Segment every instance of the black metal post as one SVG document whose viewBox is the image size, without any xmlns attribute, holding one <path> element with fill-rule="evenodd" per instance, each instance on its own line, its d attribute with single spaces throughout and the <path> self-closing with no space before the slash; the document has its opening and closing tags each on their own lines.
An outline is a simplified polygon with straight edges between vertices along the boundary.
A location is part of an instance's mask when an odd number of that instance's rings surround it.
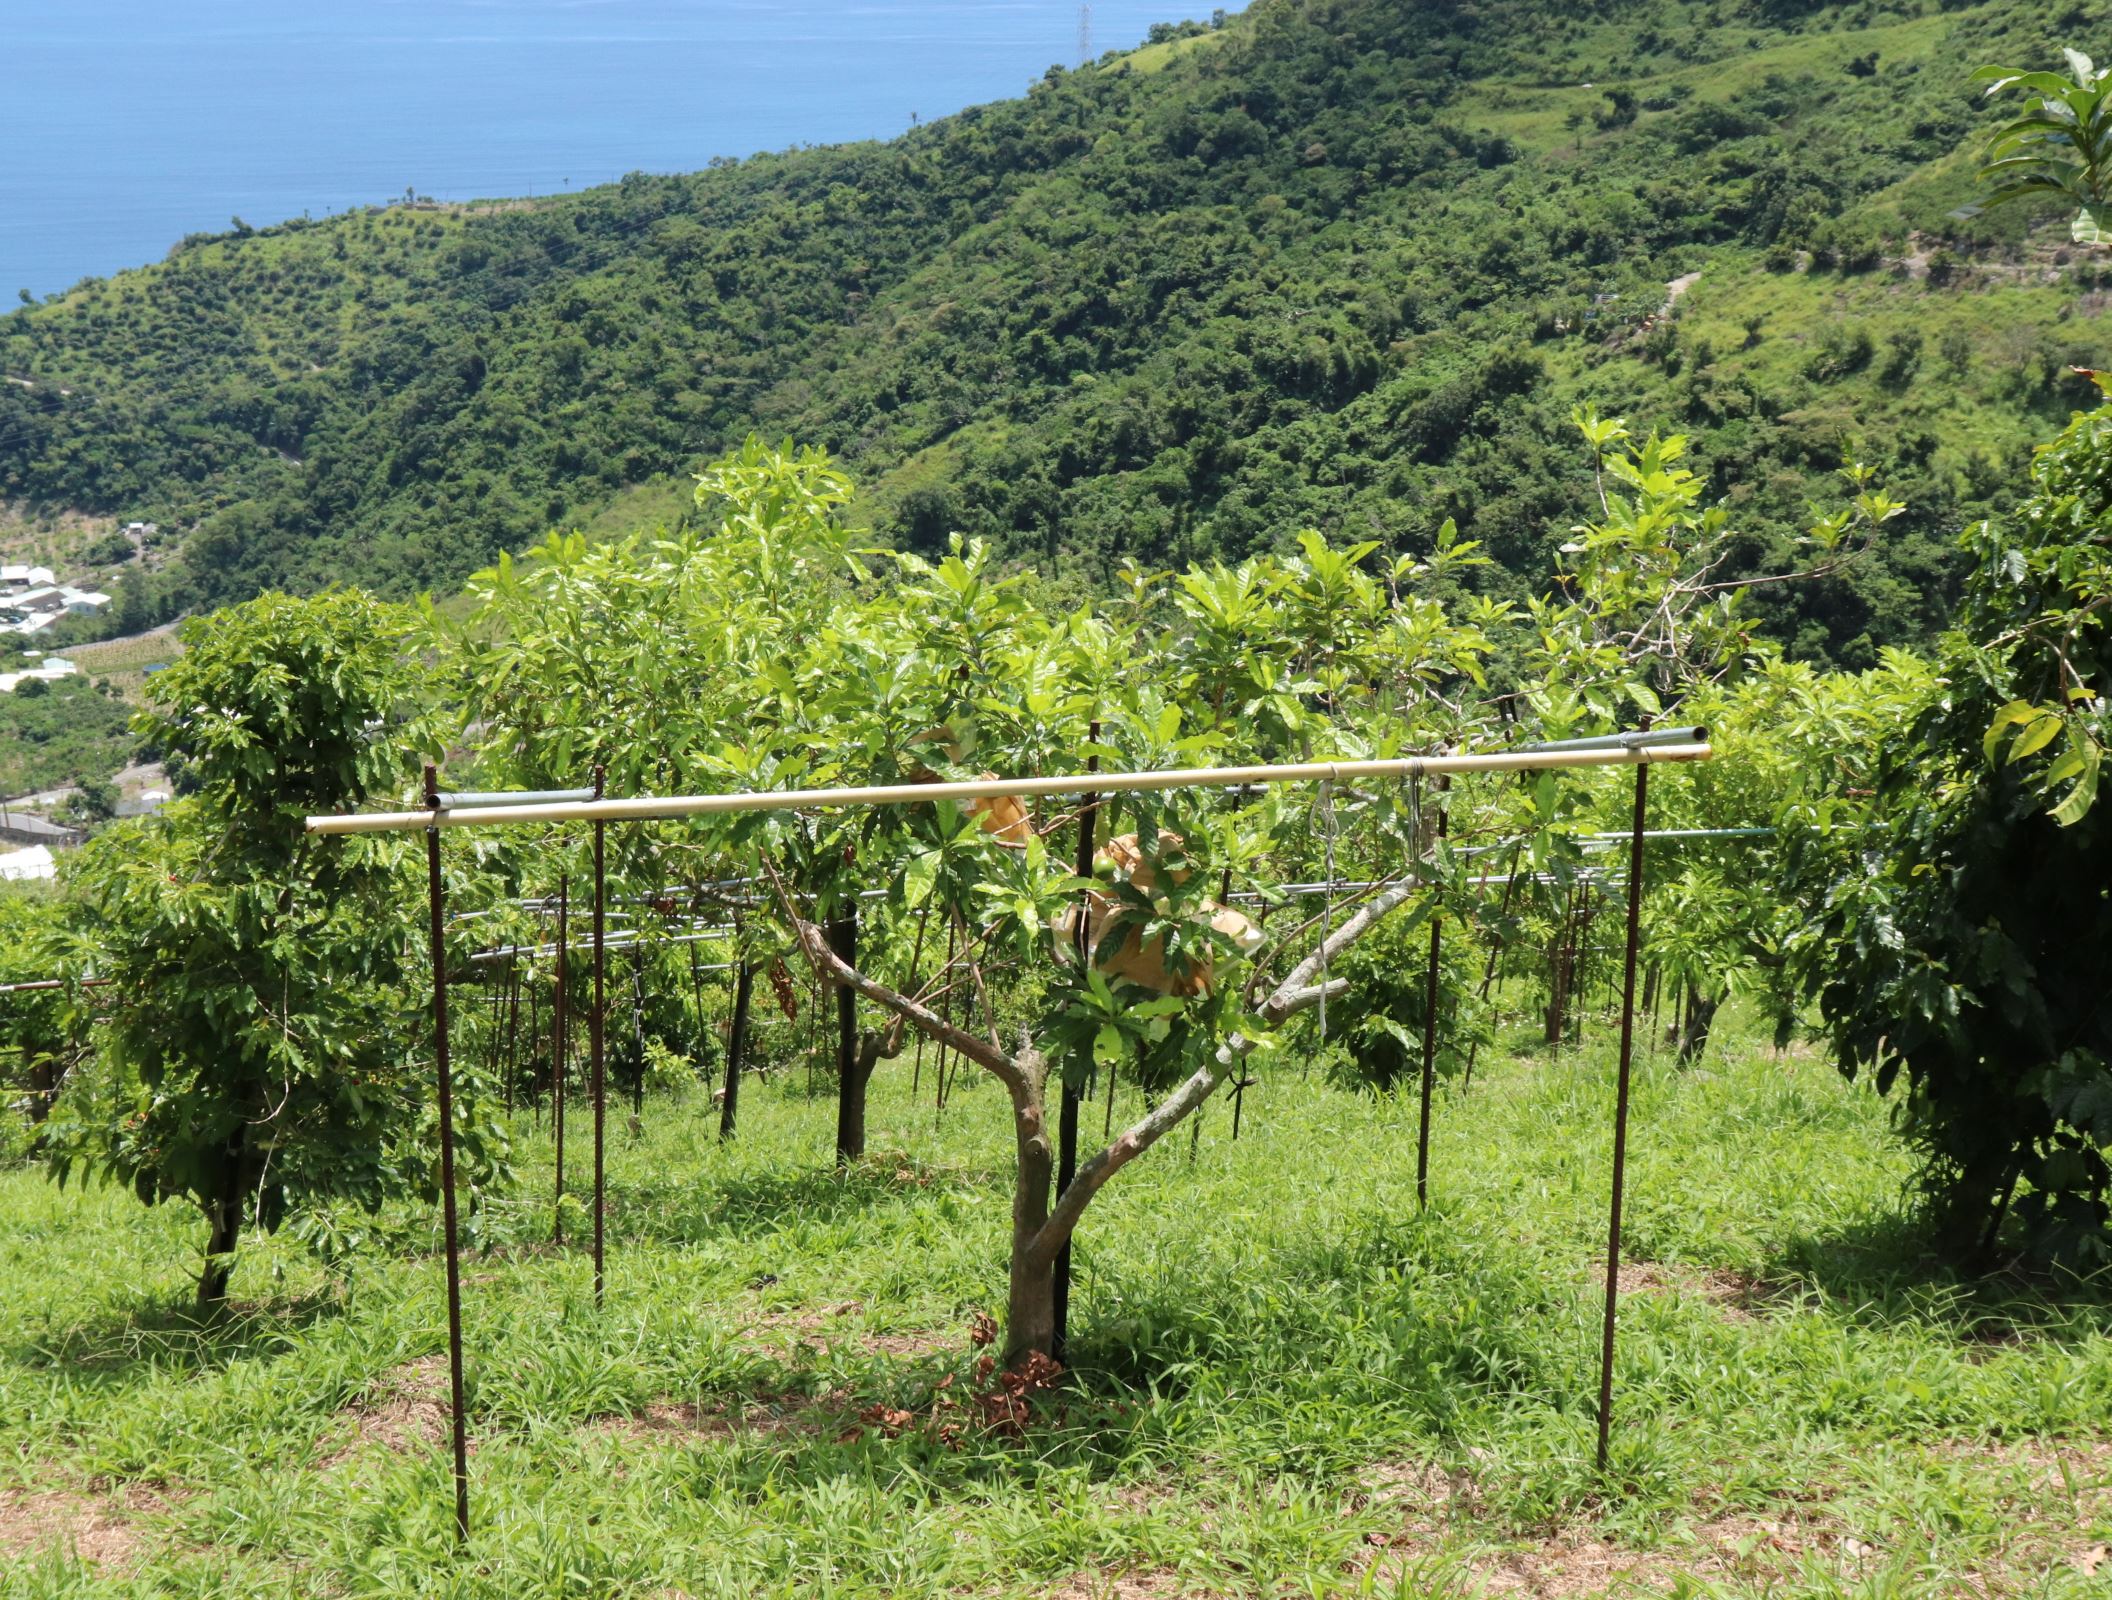
<svg viewBox="0 0 2112 1600">
<path fill-rule="evenodd" d="M 1081 1091 L 1073 1086 L 1071 1073 L 1065 1071 L 1060 1095 L 1056 1192 L 1059 1199 L 1075 1178 Z M 1071 1283 L 1071 1242 L 1067 1237 L 1054 1262 L 1052 1358 L 1060 1365 L 1068 1363 L 1068 1311 Z M 1096 849 L 1097 795 L 1089 791 L 1081 799 L 1076 869 L 1078 878 L 1092 879 Z M 1090 912 L 1091 901 L 1089 892 L 1079 907 L 1075 945 L 1081 977 L 1091 961 Z M 1088 742 L 1097 746 L 1101 724 L 1095 719 L 1089 726 Z M 1089 756 L 1087 771 L 1098 771 L 1098 753 Z"/>
<path fill-rule="evenodd" d="M 1432 910 L 1426 984 L 1426 1013 L 1423 1033 L 1417 1168 L 1417 1193 L 1419 1210 L 1427 1206 L 1429 1150 L 1435 1071 L 1441 945 L 1442 909 L 1441 903 Z M 1440 798 L 1437 816 L 1436 834 L 1439 842 L 1445 838 L 1447 826 L 1447 812 Z M 1436 783 L 1441 797 L 1448 787 L 1448 780 L 1440 776 Z"/>
<path fill-rule="evenodd" d="M 555 957 L 555 980 L 553 1004 L 553 1116 L 555 1147 L 555 1182 L 553 1228 L 553 1244 L 563 1244 L 562 1203 L 565 1190 L 565 1112 L 570 1020 L 567 989 L 568 897 L 568 875 L 561 875 Z"/>
<path fill-rule="evenodd" d="M 605 822 L 597 816 L 593 828 L 592 942 L 593 946 L 592 1005 L 589 1022 L 594 1176 L 593 1245 L 593 1278 L 596 1306 L 603 1304 L 605 1288 L 605 968 Z M 605 770 L 598 764 L 594 769 L 595 798 L 603 797 Z"/>
<path fill-rule="evenodd" d="M 441 868 L 440 833 L 437 825 L 427 829 L 431 958 L 433 973 L 433 1009 L 440 1132 L 440 1153 L 448 1327 L 455 1517 L 458 1542 L 466 1541 L 470 1531 L 466 1453 L 465 1399 L 457 1208 L 454 1174 L 453 1110 L 448 1027 L 444 889 Z M 438 769 L 429 763 L 424 767 L 425 801 L 438 817 Z"/>
<path fill-rule="evenodd" d="M 1648 763 L 1637 765 L 1630 853 L 1627 916 L 1607 1258 L 1598 1417 L 1597 1469 L 1603 1473 L 1608 1465 L 1612 1411 L 1612 1393 L 1618 1295 L 1618 1277 L 1633 1044 L 1640 909 L 1643 886 Z"/>
</svg>

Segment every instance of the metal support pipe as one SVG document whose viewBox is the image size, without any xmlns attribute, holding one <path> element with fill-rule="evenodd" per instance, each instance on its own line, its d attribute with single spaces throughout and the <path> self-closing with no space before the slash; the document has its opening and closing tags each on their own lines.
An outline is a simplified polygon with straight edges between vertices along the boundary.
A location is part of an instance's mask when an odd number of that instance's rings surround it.
<svg viewBox="0 0 2112 1600">
<path fill-rule="evenodd" d="M 634 935 L 630 937 L 618 936 L 607 941 L 607 948 L 612 951 L 711 942 L 724 942 L 733 935 L 731 928 L 712 928 L 699 933 L 661 936 Z M 469 965 L 483 965 L 517 956 L 525 956 L 532 960 L 544 958 L 553 953 L 553 945 L 522 946 L 500 946 L 467 957 Z"/>
<path fill-rule="evenodd" d="M 1427 1206 L 1429 1147 L 1434 1086 L 1440 969 L 1442 913 L 1441 902 L 1432 908 L 1426 982 L 1426 1013 L 1423 1032 L 1417 1165 L 1417 1198 L 1419 1211 Z M 1439 800 L 1436 829 L 1437 837 L 1441 842 L 1447 833 L 1447 812 L 1442 799 L 1450 781 L 1441 777 L 1438 781 Z"/>
<path fill-rule="evenodd" d="M 1713 752 L 1704 741 L 1502 752 L 1121 773 L 1109 775 L 1082 774 L 937 783 L 661 797 L 645 796 L 556 804 L 308 817 L 307 832 L 342 834 L 571 821 L 642 821 L 703 815 L 983 799 L 1063 794 L 1153 792 L 1192 788 L 1402 778 L 1476 772 L 1501 772 L 1710 759 Z"/>
<path fill-rule="evenodd" d="M 596 1307 L 603 1305 L 605 1290 L 605 1061 L 604 1057 L 606 956 L 605 941 L 606 883 L 605 872 L 605 820 L 595 816 L 592 847 L 593 867 L 592 914 L 593 934 L 592 1008 L 589 1021 L 593 1143 L 593 1285 Z M 603 767 L 594 767 L 596 795 L 602 791 L 605 779 Z"/>
<path fill-rule="evenodd" d="M 1689 743 L 1707 743 L 1708 731 L 1705 727 L 1692 725 L 1653 731 L 1647 729 L 1535 743 L 1521 748 L 1532 753 L 1653 749 Z"/>
<path fill-rule="evenodd" d="M 438 828 L 428 831 L 427 852 L 437 1089 L 440 1130 L 440 1175 L 442 1196 L 456 1535 L 458 1543 L 467 1541 L 470 1531 L 466 1450 L 465 1392 L 457 1213 L 454 1167 L 453 1106 L 450 1067 L 443 882 Z M 429 800 L 437 796 L 437 768 L 430 764 L 424 767 L 425 790 Z"/>
<path fill-rule="evenodd" d="M 1597 1469 L 1605 1473 L 1609 1458 L 1621 1235 L 1627 1134 L 1630 1105 L 1636 979 L 1639 943 L 1640 909 L 1644 883 L 1644 827 L 1647 810 L 1647 766 L 1641 766 L 1636 775 L 1628 886 L 1627 919 L 1605 1289 L 1598 1416 Z"/>
<path fill-rule="evenodd" d="M 598 798 L 596 791 L 589 789 L 477 792 L 448 792 L 432 797 L 435 805 L 442 809 L 485 808 L 516 805 L 578 802 Z"/>
</svg>

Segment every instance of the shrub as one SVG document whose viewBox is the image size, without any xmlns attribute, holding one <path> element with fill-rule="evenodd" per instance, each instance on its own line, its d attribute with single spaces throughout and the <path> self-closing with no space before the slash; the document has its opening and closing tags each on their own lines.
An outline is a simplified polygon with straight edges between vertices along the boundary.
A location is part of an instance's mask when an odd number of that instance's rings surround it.
<svg viewBox="0 0 2112 1600">
<path fill-rule="evenodd" d="M 1828 828 L 1805 839 L 1802 872 L 1816 908 L 1794 949 L 1849 1076 L 1871 1072 L 1881 1093 L 1904 1081 L 1903 1125 L 1925 1154 L 1924 1185 L 1945 1251 L 1961 1262 L 1986 1256 L 2011 1218 L 2032 1255 L 2090 1266 L 2112 1259 L 2112 1010 L 2105 1007 L 2102 953 L 2112 939 L 2112 816 L 2092 802 L 2105 733 L 2104 686 L 2112 652 L 2101 603 L 2112 582 L 2112 405 L 2080 418 L 2037 458 L 2030 497 L 2013 515 L 1981 524 L 1966 536 L 1976 561 L 1963 628 L 1945 640 L 1942 681 L 1878 760 L 1866 806 L 1817 816 Z"/>
</svg>

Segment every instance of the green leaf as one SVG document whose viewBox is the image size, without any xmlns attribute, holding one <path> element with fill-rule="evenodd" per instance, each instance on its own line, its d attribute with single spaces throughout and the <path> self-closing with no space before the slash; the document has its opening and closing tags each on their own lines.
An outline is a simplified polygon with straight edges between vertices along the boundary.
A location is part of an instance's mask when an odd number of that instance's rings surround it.
<svg viewBox="0 0 2112 1600">
<path fill-rule="evenodd" d="M 2061 731 L 2064 724 L 2058 716 L 2050 712 L 2044 712 L 2026 726 L 2011 746 L 2006 762 L 2014 764 L 2048 745 Z"/>
<path fill-rule="evenodd" d="M 939 854 L 933 850 L 914 856 L 905 867 L 903 875 L 904 902 L 909 909 L 922 907 L 932 894 L 939 872 Z"/>
<path fill-rule="evenodd" d="M 1983 738 L 1983 757 L 1991 762 L 2005 730 L 2013 724 L 2031 721 L 2040 715 L 2040 708 L 2030 701 L 2016 700 L 2006 704 L 1998 710 Z"/>
</svg>

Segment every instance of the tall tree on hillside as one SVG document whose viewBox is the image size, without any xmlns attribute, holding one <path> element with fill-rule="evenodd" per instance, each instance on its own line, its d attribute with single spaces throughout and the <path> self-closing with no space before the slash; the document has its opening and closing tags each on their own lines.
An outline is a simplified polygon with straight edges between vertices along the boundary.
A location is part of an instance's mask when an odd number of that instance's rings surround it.
<svg viewBox="0 0 2112 1600">
<path fill-rule="evenodd" d="M 429 740 L 413 699 L 409 614 L 356 593 L 302 601 L 274 594 L 187 625 L 181 659 L 150 681 L 138 732 L 184 761 L 195 791 L 153 818 L 108 830 L 70 863 L 65 888 L 84 903 L 88 958 L 110 982 L 100 1081 L 63 1102 L 48 1147 L 56 1176 L 98 1171 L 129 1185 L 144 1203 L 183 1198 L 200 1207 L 209 1228 L 197 1299 L 207 1307 L 223 1299 L 243 1226 L 277 1227 L 292 1205 L 343 1198 L 374 1206 L 419 1176 L 426 1040 L 420 1036 L 422 985 L 410 981 L 423 896 L 402 840 L 309 838 L 303 817 L 397 794 Z"/>
</svg>

